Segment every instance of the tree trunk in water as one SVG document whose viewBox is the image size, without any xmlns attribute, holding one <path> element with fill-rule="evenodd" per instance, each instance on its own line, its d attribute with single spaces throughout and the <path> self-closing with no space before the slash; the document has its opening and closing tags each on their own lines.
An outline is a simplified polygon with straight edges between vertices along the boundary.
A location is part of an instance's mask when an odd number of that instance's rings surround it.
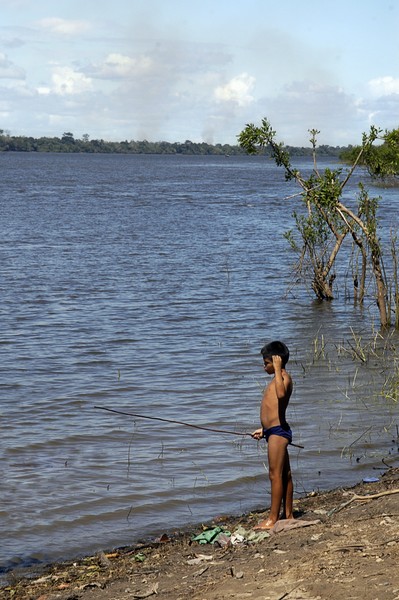
<svg viewBox="0 0 399 600">
<path fill-rule="evenodd" d="M 372 257 L 373 269 L 376 282 L 377 292 L 377 303 L 379 311 L 380 317 L 380 322 L 382 327 L 386 327 L 390 325 L 387 308 L 387 289 L 385 281 L 382 272 L 379 257 L 372 252 Z"/>
<path fill-rule="evenodd" d="M 316 295 L 318 299 L 323 300 L 333 300 L 334 296 L 331 287 L 324 277 L 315 273 L 314 278 L 312 284 L 312 288 Z M 331 278 L 331 283 L 333 280 Z"/>
</svg>

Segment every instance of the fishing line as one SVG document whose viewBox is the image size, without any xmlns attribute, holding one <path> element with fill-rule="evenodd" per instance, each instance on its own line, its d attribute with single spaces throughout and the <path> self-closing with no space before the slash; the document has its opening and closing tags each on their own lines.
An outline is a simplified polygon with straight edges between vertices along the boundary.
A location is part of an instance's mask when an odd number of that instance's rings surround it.
<svg viewBox="0 0 399 600">
<path fill-rule="evenodd" d="M 101 410 L 117 414 L 139 418 L 160 421 L 185 426 L 216 433 L 226 434 L 240 436 L 248 436 L 252 437 L 252 434 L 248 432 L 240 432 L 222 429 L 219 429 L 202 426 L 180 421 L 165 418 L 157 417 L 134 413 L 123 411 L 106 407 L 94 406 L 95 409 Z M 304 448 L 303 446 L 292 443 L 290 445 L 300 448 Z"/>
</svg>

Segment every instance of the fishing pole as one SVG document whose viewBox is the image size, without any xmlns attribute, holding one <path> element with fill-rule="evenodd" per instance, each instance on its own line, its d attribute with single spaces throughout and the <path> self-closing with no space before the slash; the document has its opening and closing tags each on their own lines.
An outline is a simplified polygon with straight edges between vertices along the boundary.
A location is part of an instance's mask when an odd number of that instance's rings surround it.
<svg viewBox="0 0 399 600">
<path fill-rule="evenodd" d="M 243 432 L 232 431 L 230 430 L 212 428 L 189 423 L 165 418 L 157 417 L 134 413 L 119 410 L 106 407 L 94 406 L 95 409 L 101 410 L 122 415 L 151 420 L 159 421 L 186 426 L 198 429 L 212 432 L 217 433 L 233 435 L 244 436 L 248 436 L 252 437 L 252 434 L 248 432 L 243 433 Z M 297 444 L 291 443 L 290 445 L 300 448 L 304 448 L 305 447 Z"/>
</svg>

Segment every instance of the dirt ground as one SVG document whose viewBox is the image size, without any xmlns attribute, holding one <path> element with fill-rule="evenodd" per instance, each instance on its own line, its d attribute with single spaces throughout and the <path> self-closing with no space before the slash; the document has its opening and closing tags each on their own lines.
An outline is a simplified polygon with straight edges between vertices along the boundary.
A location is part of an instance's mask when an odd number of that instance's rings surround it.
<svg viewBox="0 0 399 600">
<path fill-rule="evenodd" d="M 312 524 L 272 534 L 264 540 L 253 539 L 252 529 L 265 513 L 253 513 L 236 518 L 222 518 L 188 532 L 164 536 L 150 545 L 116 550 L 70 562 L 50 566 L 34 577 L 22 578 L 16 573 L 8 573 L 8 584 L 0 590 L 0 598 L 18 600 L 130 600 L 157 597 L 161 600 L 220 600 L 224 599 L 289 600 L 344 600 L 356 599 L 371 600 L 399 600 L 399 468 L 387 470 L 377 483 L 362 483 L 352 487 L 309 496 L 296 502 L 296 516 L 299 521 L 319 521 Z M 226 537 L 222 535 L 219 542 L 202 544 L 192 541 L 193 536 L 211 530 L 217 526 L 232 532 L 244 532 L 244 540 L 225 545 Z"/>
</svg>

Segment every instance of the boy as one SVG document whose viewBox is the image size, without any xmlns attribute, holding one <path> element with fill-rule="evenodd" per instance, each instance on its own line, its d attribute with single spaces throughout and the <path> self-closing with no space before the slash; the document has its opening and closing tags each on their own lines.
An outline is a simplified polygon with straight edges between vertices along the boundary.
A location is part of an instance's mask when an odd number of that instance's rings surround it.
<svg viewBox="0 0 399 600">
<path fill-rule="evenodd" d="M 265 436 L 268 446 L 269 477 L 271 484 L 271 506 L 268 518 L 260 522 L 255 529 L 262 530 L 273 528 L 279 517 L 281 505 L 283 505 L 282 519 L 293 519 L 293 487 L 288 450 L 288 444 L 292 442 L 292 432 L 286 420 L 286 411 L 293 388 L 293 384 L 290 374 L 284 369 L 289 357 L 289 351 L 286 345 L 278 340 L 265 345 L 261 350 L 266 373 L 275 376 L 265 389 L 261 404 L 260 417 L 262 428 L 258 429 L 252 433 L 252 437 L 258 440 Z"/>
</svg>

